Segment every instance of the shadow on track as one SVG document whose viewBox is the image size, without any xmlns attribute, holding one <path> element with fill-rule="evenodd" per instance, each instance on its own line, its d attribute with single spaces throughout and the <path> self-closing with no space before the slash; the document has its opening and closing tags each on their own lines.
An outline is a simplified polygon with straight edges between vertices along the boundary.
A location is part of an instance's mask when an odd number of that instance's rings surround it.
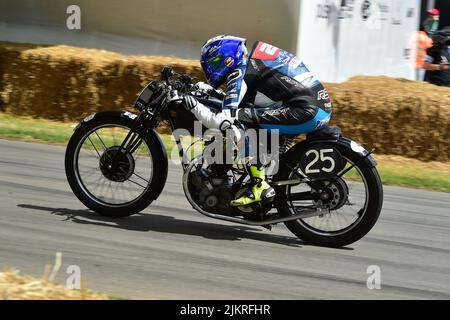
<svg viewBox="0 0 450 320">
<path fill-rule="evenodd" d="M 143 232 L 150 231 L 188 235 L 199 236 L 209 239 L 236 241 L 241 240 L 242 238 L 281 244 L 296 247 L 300 247 L 307 244 L 296 238 L 265 233 L 261 233 L 263 230 L 252 227 L 242 226 L 241 225 L 231 226 L 215 223 L 210 223 L 178 219 L 170 216 L 155 214 L 137 214 L 129 217 L 116 219 L 112 218 L 104 217 L 87 209 L 81 210 L 76 210 L 64 208 L 56 208 L 24 204 L 16 205 L 21 208 L 50 212 L 52 214 L 66 217 L 65 221 L 70 221 L 81 224 L 91 224 L 101 226 L 110 227 Z"/>
</svg>

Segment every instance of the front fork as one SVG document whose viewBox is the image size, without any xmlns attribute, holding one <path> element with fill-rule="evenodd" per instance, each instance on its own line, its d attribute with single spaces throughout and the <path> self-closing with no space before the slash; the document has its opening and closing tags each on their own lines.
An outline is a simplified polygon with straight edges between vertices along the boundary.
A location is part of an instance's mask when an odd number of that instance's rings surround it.
<svg viewBox="0 0 450 320">
<path fill-rule="evenodd" d="M 142 127 L 147 125 L 152 126 L 156 126 L 151 116 L 150 119 L 145 113 L 141 113 L 134 121 L 129 131 L 111 160 L 111 169 L 114 170 L 116 169 L 119 163 L 120 155 L 122 154 L 122 151 L 125 151 L 125 155 L 127 153 L 132 155 L 141 145 L 143 141 L 138 131 L 142 131 Z"/>
</svg>

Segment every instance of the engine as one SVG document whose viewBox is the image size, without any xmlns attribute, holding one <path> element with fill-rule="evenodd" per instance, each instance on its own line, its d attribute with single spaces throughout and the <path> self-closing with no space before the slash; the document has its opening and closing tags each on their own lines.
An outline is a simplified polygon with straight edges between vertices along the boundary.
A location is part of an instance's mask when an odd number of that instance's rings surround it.
<svg viewBox="0 0 450 320">
<path fill-rule="evenodd" d="M 191 196 L 196 203 L 205 210 L 212 213 L 221 214 L 228 214 L 232 213 L 233 209 L 229 207 L 229 204 L 235 194 L 233 184 L 232 178 L 228 176 L 224 168 L 218 168 L 211 166 L 207 168 L 200 168 L 190 173 L 188 186 Z"/>
</svg>

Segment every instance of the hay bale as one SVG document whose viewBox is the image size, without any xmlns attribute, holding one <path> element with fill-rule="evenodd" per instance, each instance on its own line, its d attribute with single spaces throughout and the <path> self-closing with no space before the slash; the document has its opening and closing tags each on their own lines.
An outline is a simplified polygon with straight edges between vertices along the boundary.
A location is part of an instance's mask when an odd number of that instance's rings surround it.
<svg viewBox="0 0 450 320">
<path fill-rule="evenodd" d="M 94 112 L 104 110 L 125 109 L 132 110 L 134 101 L 138 92 L 151 79 L 159 77 L 161 69 L 167 65 L 173 66 L 176 72 L 190 74 L 201 78 L 200 64 L 196 61 L 167 57 L 157 57 L 127 56 L 102 50 L 77 48 L 63 45 L 51 46 L 18 45 L 10 43 L 0 42 L 0 73 L 1 77 L 0 86 L 0 110 L 14 114 L 45 118 L 53 120 L 71 121 L 80 119 Z"/>
<path fill-rule="evenodd" d="M 429 161 L 450 161 L 450 88 L 438 87 L 428 83 L 383 77 L 355 77 L 341 84 L 330 84 L 326 85 L 330 92 L 334 105 L 333 123 L 341 127 L 344 133 L 355 140 L 363 142 L 367 147 L 374 146 L 380 153 L 398 155 Z"/>
</svg>

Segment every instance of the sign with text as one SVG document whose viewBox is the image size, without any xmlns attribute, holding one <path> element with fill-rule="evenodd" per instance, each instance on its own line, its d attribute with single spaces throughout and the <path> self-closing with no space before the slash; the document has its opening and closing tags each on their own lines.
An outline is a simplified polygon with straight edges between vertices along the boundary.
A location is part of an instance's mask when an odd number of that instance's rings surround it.
<svg viewBox="0 0 450 320">
<path fill-rule="evenodd" d="M 312 0 L 301 2 L 297 52 L 319 79 L 328 82 L 338 82 L 343 81 L 354 75 L 384 75 L 414 79 L 414 73 L 413 54 L 411 46 L 411 39 L 419 26 L 420 0 Z"/>
</svg>

